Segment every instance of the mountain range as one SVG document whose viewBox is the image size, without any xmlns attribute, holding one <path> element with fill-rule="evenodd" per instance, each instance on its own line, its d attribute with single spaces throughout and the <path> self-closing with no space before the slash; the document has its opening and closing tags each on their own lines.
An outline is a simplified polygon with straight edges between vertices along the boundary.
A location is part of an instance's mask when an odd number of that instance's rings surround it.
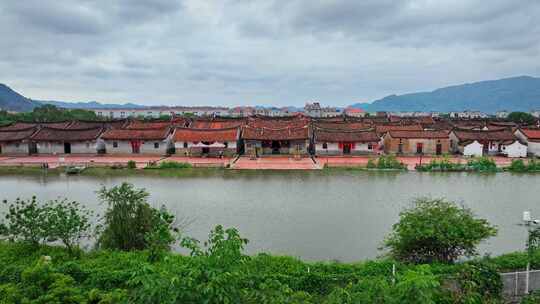
<svg viewBox="0 0 540 304">
<path fill-rule="evenodd" d="M 422 92 L 399 95 L 392 95 L 367 103 L 355 103 L 351 107 L 361 108 L 368 112 L 383 111 L 433 111 L 444 112 L 470 110 L 475 110 L 487 113 L 493 113 L 500 110 L 519 111 L 529 111 L 533 109 L 540 109 L 540 78 L 525 76 L 477 82 L 441 88 L 430 92 Z M 31 111 L 34 107 L 45 104 L 52 104 L 59 107 L 84 109 L 95 108 L 144 108 L 145 106 L 131 103 L 117 104 L 100 103 L 95 101 L 85 102 L 48 101 L 30 99 L 16 92 L 4 84 L 0 84 L 0 109 L 12 111 Z"/>
<path fill-rule="evenodd" d="M 445 112 L 469 110 L 475 110 L 487 113 L 493 113 L 500 110 L 517 111 L 527 111 L 540 108 L 540 78 L 524 76 L 477 82 L 441 88 L 430 92 L 422 92 L 399 95 L 391 95 L 369 103 L 357 103 L 352 105 L 352 107 L 361 108 L 369 112 L 382 111 L 432 111 Z"/>
<path fill-rule="evenodd" d="M 0 110 L 4 110 L 22 112 L 30 111 L 34 108 L 46 104 L 51 104 L 59 107 L 73 109 L 110 108 L 145 108 L 145 106 L 134 104 L 133 103 L 117 104 L 100 103 L 95 101 L 85 102 L 71 102 L 61 101 L 39 100 L 35 100 L 25 97 L 4 84 L 0 83 Z"/>
</svg>

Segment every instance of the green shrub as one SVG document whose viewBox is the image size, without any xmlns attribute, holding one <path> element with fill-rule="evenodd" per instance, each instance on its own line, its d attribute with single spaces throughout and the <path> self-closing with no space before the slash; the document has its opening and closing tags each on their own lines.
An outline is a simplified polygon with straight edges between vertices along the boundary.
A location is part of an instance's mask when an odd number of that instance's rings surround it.
<svg viewBox="0 0 540 304">
<path fill-rule="evenodd" d="M 162 169 L 179 169 L 192 168 L 192 165 L 188 163 L 179 162 L 171 161 L 164 161 L 160 163 L 159 164 L 159 168 Z"/>
<path fill-rule="evenodd" d="M 465 165 L 451 162 L 449 156 L 446 155 L 440 158 L 432 159 L 429 163 L 421 165 L 416 165 L 416 171 L 427 172 L 435 171 L 450 172 L 464 171 L 468 169 Z"/>
<path fill-rule="evenodd" d="M 390 155 L 383 155 L 376 159 L 376 161 L 372 159 L 369 159 L 367 164 L 367 168 L 378 169 L 396 169 L 403 170 L 407 168 L 406 165 L 397 160 L 396 156 Z"/>
<path fill-rule="evenodd" d="M 136 162 L 133 160 L 129 160 L 127 163 L 127 168 L 130 169 L 135 169 L 136 167 Z"/>
<path fill-rule="evenodd" d="M 472 171 L 483 172 L 496 172 L 499 170 L 495 162 L 492 158 L 486 157 L 478 157 L 480 158 L 475 158 L 471 160 L 469 160 L 467 165 Z"/>
<path fill-rule="evenodd" d="M 523 160 L 519 159 L 517 160 L 512 160 L 511 164 L 507 169 L 508 171 L 515 172 L 535 172 L 540 171 L 540 163 L 533 159 L 529 160 L 530 161 L 526 164 Z"/>
<path fill-rule="evenodd" d="M 148 193 L 143 189 L 135 189 L 133 185 L 128 183 L 123 183 L 119 186 L 116 186 L 110 189 L 103 187 L 98 193 L 100 199 L 108 205 L 103 219 L 104 223 L 98 227 L 99 235 L 97 245 L 102 248 L 110 249 L 129 250 L 134 250 L 168 248 L 174 239 L 173 233 L 175 233 L 173 226 L 174 217 L 166 212 L 164 208 L 160 210 L 151 207 L 147 202 Z"/>
<path fill-rule="evenodd" d="M 403 261 L 417 263 L 431 263 L 435 262 L 452 263 L 462 255 L 471 256 L 476 254 L 476 246 L 483 240 L 496 235 L 497 229 L 486 221 L 475 217 L 471 210 L 444 199 L 435 199 L 421 198 L 414 201 L 413 206 L 401 212 L 399 222 L 393 225 L 391 234 L 385 239 L 385 247 L 389 249 L 392 256 Z"/>
<path fill-rule="evenodd" d="M 520 303 L 523 304 L 536 304 L 540 303 L 540 291 L 535 291 L 522 299 Z"/>
<path fill-rule="evenodd" d="M 87 236 L 90 229 L 90 223 L 89 218 L 93 213 L 77 202 L 64 199 L 53 200 L 42 204 L 38 203 L 35 196 L 30 199 L 24 200 L 17 198 L 14 203 L 9 203 L 4 199 L 4 204 L 8 205 L 8 212 L 5 216 L 5 220 L 0 225 L 0 235 L 11 240 L 21 240 L 34 245 L 47 242 L 61 241 L 68 249 L 71 253 L 76 248 L 81 238 Z"/>
</svg>

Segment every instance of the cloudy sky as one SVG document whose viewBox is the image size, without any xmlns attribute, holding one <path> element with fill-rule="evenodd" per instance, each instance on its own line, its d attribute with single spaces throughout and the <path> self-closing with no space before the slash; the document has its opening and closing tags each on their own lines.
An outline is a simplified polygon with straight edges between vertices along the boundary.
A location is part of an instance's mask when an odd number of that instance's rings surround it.
<svg viewBox="0 0 540 304">
<path fill-rule="evenodd" d="M 302 105 L 309 100 L 317 100 L 330 105 L 346 105 L 360 101 L 369 101 L 389 95 L 426 90 L 453 84 L 521 75 L 540 76 L 540 0 L 226 0 L 97 0 L 93 1 L 51 0 L 0 1 L 0 80 L 30 98 L 74 101 L 133 102 L 149 105 L 167 104 L 174 105 Z"/>
</svg>

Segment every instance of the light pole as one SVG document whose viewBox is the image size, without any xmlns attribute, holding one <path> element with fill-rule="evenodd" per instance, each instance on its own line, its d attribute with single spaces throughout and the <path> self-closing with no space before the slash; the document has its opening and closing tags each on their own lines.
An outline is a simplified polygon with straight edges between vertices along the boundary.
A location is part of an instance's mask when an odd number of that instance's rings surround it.
<svg viewBox="0 0 540 304">
<path fill-rule="evenodd" d="M 530 269 L 531 251 L 531 227 L 532 225 L 536 225 L 540 223 L 540 220 L 536 220 L 532 219 L 531 212 L 529 211 L 524 211 L 523 214 L 523 222 L 524 224 L 527 228 L 527 241 L 526 245 L 527 253 L 526 277 L 525 288 L 525 294 L 529 294 Z"/>
</svg>

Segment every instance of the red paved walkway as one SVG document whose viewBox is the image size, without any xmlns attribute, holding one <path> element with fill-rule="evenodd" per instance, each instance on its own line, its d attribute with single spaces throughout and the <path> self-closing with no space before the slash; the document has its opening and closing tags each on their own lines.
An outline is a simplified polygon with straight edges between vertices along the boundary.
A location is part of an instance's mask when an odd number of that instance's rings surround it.
<svg viewBox="0 0 540 304">
<path fill-rule="evenodd" d="M 233 162 L 233 158 L 213 158 L 191 157 L 174 156 L 168 157 L 156 155 L 155 156 L 141 155 L 75 155 L 48 155 L 30 156 L 0 157 L 0 166 L 15 166 L 19 165 L 38 166 L 44 163 L 48 164 L 50 168 L 68 165 L 80 165 L 109 166 L 115 164 L 120 164 L 125 165 L 128 161 L 133 160 L 136 162 L 138 168 L 142 168 L 152 162 L 168 161 L 172 161 L 189 163 L 196 167 L 225 167 Z M 366 166 L 370 158 L 375 158 L 378 156 L 361 156 L 347 157 L 341 156 L 321 157 L 317 157 L 315 163 L 308 157 L 297 159 L 285 156 L 271 157 L 264 157 L 253 160 L 246 156 L 240 158 L 230 166 L 234 169 L 300 169 L 304 170 L 311 169 L 320 169 L 326 165 L 330 167 L 351 167 Z M 398 157 L 398 160 L 406 164 L 409 170 L 413 170 L 417 164 L 430 162 L 433 157 L 426 156 L 420 157 L 413 156 L 411 157 Z M 500 168 L 507 166 L 511 163 L 512 159 L 503 157 L 492 157 Z M 449 161 L 456 162 L 466 163 L 469 158 L 453 157 Z"/>
<path fill-rule="evenodd" d="M 125 155 L 49 155 L 41 155 L 37 156 L 25 156 L 13 157 L 6 159 L 0 159 L 0 165 L 8 166 L 21 165 L 39 165 L 44 163 L 48 164 L 51 169 L 59 166 L 72 165 L 86 165 L 107 166 L 115 164 L 121 164 L 125 165 L 128 161 L 132 160 L 136 162 L 137 167 L 144 167 L 151 162 L 156 162 L 163 158 L 163 156 L 155 155 L 157 156 Z"/>
<path fill-rule="evenodd" d="M 252 159 L 249 157 L 240 157 L 232 166 L 233 169 L 259 169 L 282 170 L 307 170 L 320 169 L 320 166 L 314 163 L 311 158 L 307 157 L 299 159 L 283 156 L 285 157 L 267 157 Z"/>
</svg>

